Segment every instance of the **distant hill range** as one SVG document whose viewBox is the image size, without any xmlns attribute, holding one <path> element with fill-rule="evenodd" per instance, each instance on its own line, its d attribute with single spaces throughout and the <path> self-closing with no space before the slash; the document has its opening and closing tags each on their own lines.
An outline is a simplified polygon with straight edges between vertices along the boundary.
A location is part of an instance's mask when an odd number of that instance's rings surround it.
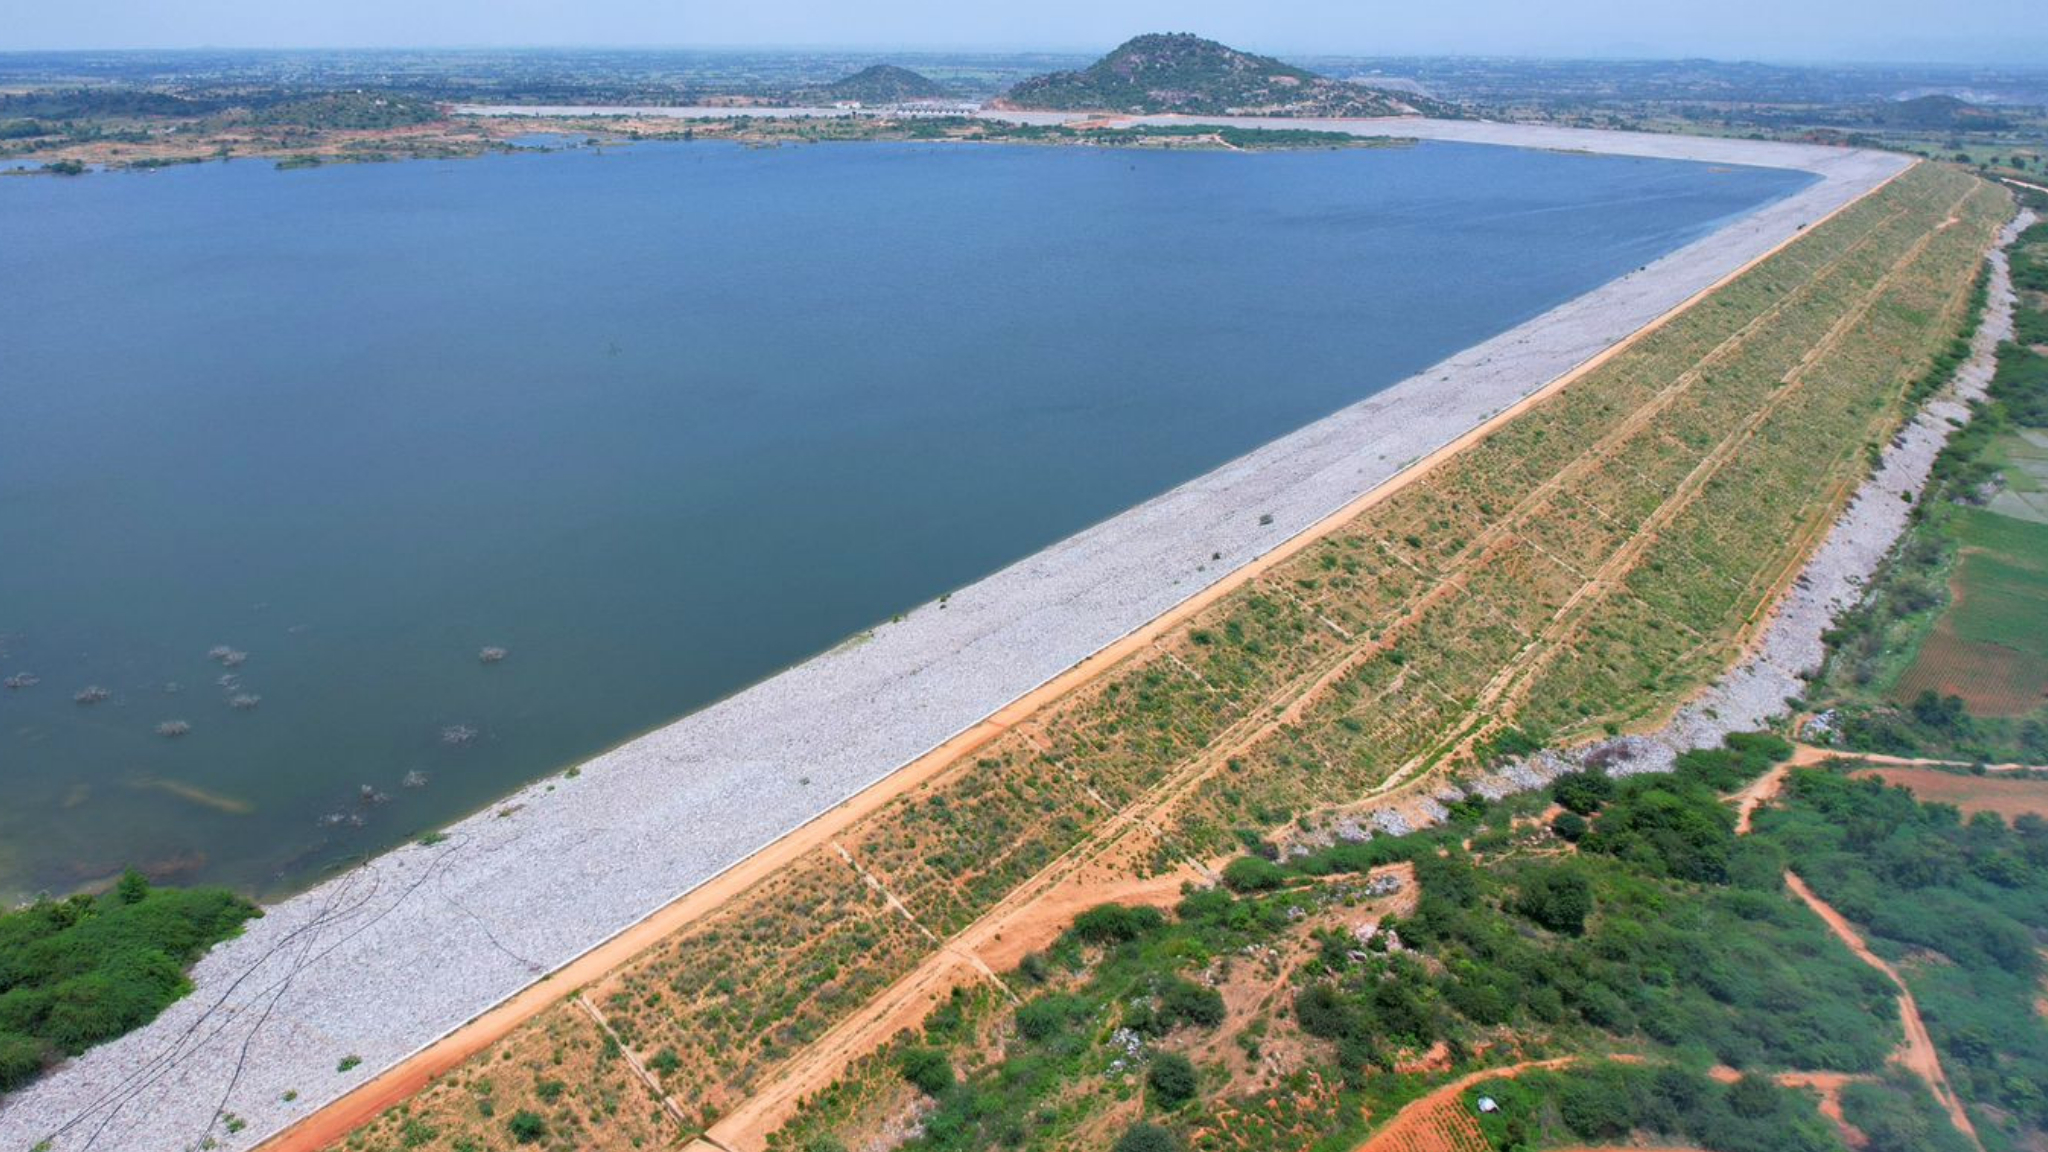
<svg viewBox="0 0 2048 1152">
<path fill-rule="evenodd" d="M 866 68 L 832 83 L 805 89 L 802 94 L 809 98 L 828 101 L 853 101 L 865 104 L 888 104 L 922 100 L 944 99 L 954 95 L 945 86 L 915 71 L 894 65 L 878 64 Z"/>
<path fill-rule="evenodd" d="M 1131 39 L 1085 70 L 1051 73 L 1020 82 L 994 102 L 994 107 L 1022 110 L 1103 111 L 1146 114 L 1173 113 L 1330 117 L 1363 117 L 1445 113 L 1449 107 L 1415 94 L 1397 93 L 1326 77 L 1272 58 L 1251 54 L 1188 33 L 1146 34 Z"/>
<path fill-rule="evenodd" d="M 1951 95 L 1934 94 L 1876 105 L 1868 111 L 1868 120 L 1883 127 L 1912 129 L 1997 131 L 2009 128 L 2012 121 L 1995 111 L 1983 108 Z"/>
</svg>

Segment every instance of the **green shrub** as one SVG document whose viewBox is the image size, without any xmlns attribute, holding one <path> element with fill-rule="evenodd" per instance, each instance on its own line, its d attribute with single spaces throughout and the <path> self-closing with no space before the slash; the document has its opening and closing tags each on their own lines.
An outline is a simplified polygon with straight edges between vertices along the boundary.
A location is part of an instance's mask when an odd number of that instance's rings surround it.
<svg viewBox="0 0 2048 1152">
<path fill-rule="evenodd" d="M 1613 794 L 1614 782 L 1599 770 L 1582 770 L 1558 776 L 1549 787 L 1553 798 L 1568 811 L 1584 816 L 1594 814 Z"/>
<path fill-rule="evenodd" d="M 1724 746 L 1741 757 L 1752 776 L 1759 775 L 1768 768 L 1791 758 L 1795 750 L 1793 744 L 1778 734 L 1766 731 L 1730 733 L 1724 737 Z"/>
<path fill-rule="evenodd" d="M 1576 1135 L 1589 1141 L 1614 1141 L 1626 1136 L 1636 1124 L 1641 1109 L 1628 1072 L 1612 1066 L 1599 1065 L 1566 1077 L 1559 1096 L 1559 1112 L 1566 1124 Z"/>
<path fill-rule="evenodd" d="M 259 913 L 254 905 L 224 889 L 156 889 L 132 869 L 106 895 L 43 901 L 0 915 L 0 1033 L 13 1037 L 0 1046 L 0 1092 L 22 1082 L 28 1044 L 36 1047 L 38 1063 L 79 1052 L 145 1024 L 190 989 L 184 970 L 215 943 L 237 933 L 246 919 Z"/>
<path fill-rule="evenodd" d="M 1480 760 L 1490 765 L 1505 760 L 1528 756 L 1544 748 L 1549 740 L 1546 733 L 1510 727 L 1502 730 L 1486 741 L 1480 748 Z"/>
<path fill-rule="evenodd" d="M 1035 951 L 1025 955 L 1019 963 L 1018 973 L 1034 984 L 1043 984 L 1050 978 L 1051 972 L 1050 963 L 1044 953 Z"/>
<path fill-rule="evenodd" d="M 10 1090 L 25 1083 L 40 1071 L 42 1064 L 42 1045 L 31 1037 L 9 1032 L 0 1032 L 0 1091 Z"/>
<path fill-rule="evenodd" d="M 1141 1123 L 1131 1127 L 1120 1137 L 1113 1147 L 1113 1152 L 1182 1152 L 1184 1145 L 1178 1136 L 1169 1129 L 1147 1123 Z"/>
<path fill-rule="evenodd" d="M 1640 776 L 1629 779 L 1605 808 L 1581 844 L 1586 851 L 1617 856 L 1654 874 L 1688 881 L 1719 884 L 1728 880 L 1728 862 L 1734 846 L 1733 818 L 1714 790 L 1683 777 Z"/>
<path fill-rule="evenodd" d="M 1568 842 L 1577 843 L 1586 833 L 1590 826 L 1584 817 L 1572 811 L 1562 811 L 1552 820 L 1551 827 L 1554 833 Z"/>
<path fill-rule="evenodd" d="M 1226 1008 L 1221 994 L 1214 989 L 1178 978 L 1161 993 L 1158 1012 L 1162 1027 L 1168 1029 L 1183 1023 L 1203 1027 L 1213 1027 L 1222 1023 L 1226 1015 Z"/>
<path fill-rule="evenodd" d="M 1098 906 L 1085 911 L 1075 918 L 1072 931 L 1079 939 L 1092 944 L 1111 945 L 1132 941 L 1157 930 L 1165 924 L 1165 918 L 1159 910 L 1151 907 L 1133 907 L 1111 903 Z"/>
<path fill-rule="evenodd" d="M 1286 881 L 1285 871 L 1273 862 L 1257 856 L 1245 856 L 1232 861 L 1225 868 L 1222 875 L 1225 885 L 1234 891 L 1243 892 L 1267 891 L 1279 888 Z"/>
<path fill-rule="evenodd" d="M 1026 1038 L 1034 1041 L 1046 1039 L 1064 1030 L 1076 1014 L 1086 1009 L 1085 1003 L 1075 996 L 1063 994 L 1050 994 L 1038 998 L 1020 1007 L 1016 1015 L 1019 1032 Z"/>
<path fill-rule="evenodd" d="M 1333 985 L 1317 984 L 1297 993 L 1294 1004 L 1294 1015 L 1299 1026 L 1310 1035 L 1326 1039 L 1341 1039 L 1363 1031 L 1349 1003 Z"/>
<path fill-rule="evenodd" d="M 1153 1056 L 1147 1072 L 1147 1081 L 1156 1099 L 1163 1107 L 1172 1108 L 1193 1098 L 1198 1091 L 1199 1078 L 1193 1063 L 1184 1055 L 1174 1052 L 1162 1052 Z"/>
<path fill-rule="evenodd" d="M 905 1049 L 898 1057 L 898 1069 L 904 1079 L 929 1095 L 938 1097 L 955 1085 L 955 1071 L 945 1053 L 933 1048 L 919 1046 Z"/>
<path fill-rule="evenodd" d="M 523 1109 L 514 1113 L 507 1121 L 507 1129 L 517 1143 L 524 1144 L 535 1143 L 545 1138 L 548 1133 L 546 1121 L 542 1116 L 530 1110 Z"/>
<path fill-rule="evenodd" d="M 1544 867 L 1532 870 L 1523 882 L 1516 908 L 1536 923 L 1550 930 L 1576 936 L 1583 933 L 1585 920 L 1593 908 L 1592 886 L 1579 871 L 1564 867 Z"/>
</svg>

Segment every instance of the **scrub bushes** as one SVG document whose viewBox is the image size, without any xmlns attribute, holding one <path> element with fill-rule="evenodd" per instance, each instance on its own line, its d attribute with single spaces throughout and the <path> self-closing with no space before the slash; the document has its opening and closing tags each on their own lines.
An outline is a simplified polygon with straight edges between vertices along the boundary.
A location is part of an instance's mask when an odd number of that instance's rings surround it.
<svg viewBox="0 0 2048 1152">
<path fill-rule="evenodd" d="M 144 1025 L 190 989 L 185 970 L 216 943 L 238 933 L 245 920 L 260 913 L 254 905 L 226 889 L 157 889 L 132 870 L 106 895 L 43 901 L 0 916 L 0 1092 L 21 1085 L 48 1064 Z"/>
<path fill-rule="evenodd" d="M 2010 826 L 1989 812 L 1965 820 L 1953 806 L 1920 803 L 1905 789 L 1824 770 L 1798 770 L 1788 778 L 1786 802 L 1759 811 L 1755 836 L 1775 845 L 1822 898 L 1863 929 L 1874 951 L 1890 959 L 1910 983 L 1955 1089 L 1964 1100 L 1984 1108 L 2019 1143 L 2048 1126 L 2048 1028 L 2034 1007 L 2046 963 L 2038 946 L 2048 935 L 2048 821 L 2023 815 Z"/>
<path fill-rule="evenodd" d="M 1492 1097 L 1499 1108 L 1480 1118 L 1481 1129 L 1495 1148 L 1524 1148 L 1576 1142 L 1621 1143 L 1637 1130 L 1682 1138 L 1714 1152 L 1829 1152 L 1840 1147 L 1829 1125 L 1800 1093 L 1778 1086 L 1765 1077 L 1748 1076 L 1726 1086 L 1696 1070 L 1668 1064 L 1600 1063 L 1557 1071 L 1534 1071 L 1515 1078 L 1484 1081 L 1467 1095 Z"/>
</svg>

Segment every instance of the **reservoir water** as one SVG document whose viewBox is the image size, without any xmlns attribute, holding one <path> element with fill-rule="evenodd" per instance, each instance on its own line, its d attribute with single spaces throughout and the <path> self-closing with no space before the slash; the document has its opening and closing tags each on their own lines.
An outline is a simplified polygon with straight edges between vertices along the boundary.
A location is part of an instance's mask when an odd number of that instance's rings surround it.
<svg viewBox="0 0 2048 1152">
<path fill-rule="evenodd" d="M 273 895 L 442 823 L 1011 562 L 1651 260 L 1810 180 L 1800 173 L 1458 145 L 1263 154 L 855 143 L 763 149 L 703 142 L 287 171 L 250 161 L 78 178 L 0 177 L 0 677 L 0 858 L 0 898 L 93 885 L 129 863 L 176 882 L 222 882 Z"/>
</svg>

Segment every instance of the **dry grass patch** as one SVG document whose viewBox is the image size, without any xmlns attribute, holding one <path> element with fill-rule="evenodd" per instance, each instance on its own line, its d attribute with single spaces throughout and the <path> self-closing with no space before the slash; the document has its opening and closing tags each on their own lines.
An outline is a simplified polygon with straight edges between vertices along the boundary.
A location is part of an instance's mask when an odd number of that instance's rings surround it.
<svg viewBox="0 0 2048 1152">
<path fill-rule="evenodd" d="M 655 1149 L 669 1146 L 678 1135 L 676 1125 L 587 1013 L 565 1000 L 347 1139 L 347 1152 L 479 1152 L 518 1147 L 543 1152 L 581 1152 L 588 1149 Z"/>
</svg>

